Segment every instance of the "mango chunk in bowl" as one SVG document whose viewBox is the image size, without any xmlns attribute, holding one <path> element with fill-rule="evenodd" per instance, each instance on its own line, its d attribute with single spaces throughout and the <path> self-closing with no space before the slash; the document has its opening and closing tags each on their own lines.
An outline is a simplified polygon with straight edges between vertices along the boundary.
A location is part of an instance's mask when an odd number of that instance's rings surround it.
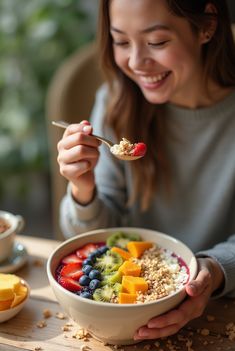
<svg viewBox="0 0 235 351">
<path fill-rule="evenodd" d="M 12 274 L 8 274 L 0 273 L 0 322 L 4 322 L 12 318 L 22 309 L 30 295 L 30 288 L 27 282 L 16 275 Z"/>
</svg>

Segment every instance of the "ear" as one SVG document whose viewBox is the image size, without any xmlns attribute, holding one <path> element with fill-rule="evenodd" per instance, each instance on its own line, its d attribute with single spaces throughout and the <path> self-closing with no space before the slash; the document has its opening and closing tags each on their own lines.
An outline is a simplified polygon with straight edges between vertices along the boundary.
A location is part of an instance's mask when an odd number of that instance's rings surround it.
<svg viewBox="0 0 235 351">
<path fill-rule="evenodd" d="M 206 14 L 212 15 L 206 22 L 204 26 L 200 32 L 200 40 L 201 44 L 203 44 L 209 42 L 213 36 L 217 28 L 217 8 L 211 3 L 207 3 L 204 12 Z"/>
</svg>

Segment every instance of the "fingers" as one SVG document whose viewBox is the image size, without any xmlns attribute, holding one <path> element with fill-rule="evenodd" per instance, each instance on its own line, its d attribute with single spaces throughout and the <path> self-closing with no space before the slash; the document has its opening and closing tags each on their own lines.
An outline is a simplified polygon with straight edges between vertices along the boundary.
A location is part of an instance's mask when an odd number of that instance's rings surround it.
<svg viewBox="0 0 235 351">
<path fill-rule="evenodd" d="M 176 309 L 172 310 L 167 313 L 157 317 L 150 320 L 147 325 L 142 327 L 135 333 L 134 338 L 136 340 L 152 339 L 156 338 L 165 337 L 176 333 L 185 325 L 191 320 L 200 316 L 201 316 L 204 311 L 209 299 L 211 295 L 213 282 L 212 281 L 212 277 L 207 260 L 203 259 L 199 260 L 199 272 L 196 278 L 192 281 L 186 286 L 186 292 L 188 295 L 187 299 Z"/>
<path fill-rule="evenodd" d="M 175 334 L 179 330 L 179 326 L 177 325 L 172 325 L 164 328 L 160 328 L 150 329 L 146 327 L 141 327 L 138 332 L 139 333 L 135 333 L 134 338 L 134 340 L 154 339 L 160 338 L 168 336 Z"/>
<path fill-rule="evenodd" d="M 92 159 L 96 159 L 99 157 L 99 153 L 98 149 L 95 148 L 82 145 L 76 145 L 68 150 L 64 149 L 61 150 L 58 155 L 58 163 L 60 164 L 64 163 L 68 164 L 69 163 L 73 163 L 79 161 L 83 159 L 91 160 Z"/>
<path fill-rule="evenodd" d="M 99 141 L 95 138 L 89 135 L 92 131 L 92 127 L 87 125 L 75 124 L 77 125 L 72 125 L 67 128 L 64 134 L 62 139 L 59 142 L 57 147 L 59 151 L 65 149 L 70 149 L 75 146 L 78 145 L 85 145 L 96 148 L 100 145 L 100 141 Z"/>
<path fill-rule="evenodd" d="M 186 319 L 185 316 L 176 309 L 171 311 L 156 318 L 150 320 L 147 325 L 150 328 L 160 328 L 174 324 L 179 324 L 181 323 Z"/>
<path fill-rule="evenodd" d="M 203 308 L 200 307 L 205 306 L 203 302 L 199 303 L 199 301 L 195 301 L 194 298 L 189 298 L 185 302 L 181 304 L 179 308 L 171 311 L 165 314 L 150 320 L 147 325 L 140 328 L 138 330 L 135 334 L 134 337 L 135 340 L 148 339 L 153 339 L 172 335 L 176 333 L 185 325 L 192 319 L 198 317 L 198 313 L 202 314 Z"/>
<path fill-rule="evenodd" d="M 210 296 L 210 285 L 206 286 L 201 294 L 195 297 L 188 297 L 178 308 L 171 311 L 158 317 L 152 319 L 148 322 L 147 326 L 142 327 L 138 330 L 134 336 L 135 340 L 147 339 L 151 339 L 163 337 L 175 334 L 177 332 L 185 325 L 191 320 L 198 317 L 202 315 L 207 304 L 208 300 Z"/>
<path fill-rule="evenodd" d="M 81 174 L 86 171 L 94 168 L 97 163 L 99 155 L 98 146 L 101 144 L 98 140 L 90 135 L 92 131 L 92 127 L 88 121 L 85 120 L 78 124 L 72 124 L 68 126 L 64 134 L 62 139 L 59 141 L 57 146 L 58 150 L 58 155 L 57 160 L 59 164 L 60 168 L 60 173 L 64 176 L 69 180 L 75 179 Z M 77 166 L 73 164 L 78 163 Z"/>
<path fill-rule="evenodd" d="M 92 127 L 90 123 L 86 120 L 84 120 L 79 123 L 70 124 L 66 129 L 64 133 L 64 136 L 67 136 L 75 133 L 82 132 L 89 134 L 93 133 L 92 132 Z"/>
</svg>

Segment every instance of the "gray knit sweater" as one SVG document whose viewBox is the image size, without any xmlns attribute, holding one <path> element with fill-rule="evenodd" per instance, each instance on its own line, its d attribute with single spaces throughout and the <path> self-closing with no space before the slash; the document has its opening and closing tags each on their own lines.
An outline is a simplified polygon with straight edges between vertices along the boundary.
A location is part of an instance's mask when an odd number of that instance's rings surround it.
<svg viewBox="0 0 235 351">
<path fill-rule="evenodd" d="M 200 257 L 209 256 L 218 261 L 225 273 L 225 286 L 220 295 L 235 296 L 235 91 L 222 101 L 211 107 L 192 110 L 178 107 L 169 104 L 164 107 L 164 117 L 167 122 L 167 151 L 173 170 L 173 189 L 170 202 L 158 191 L 148 212 L 141 212 L 138 201 L 129 210 L 125 204 L 132 185 L 132 178 L 128 162 L 120 161 L 111 156 L 106 146 L 100 146 L 101 155 L 96 170 L 97 195 L 93 202 L 86 206 L 81 206 L 74 202 L 71 196 L 70 187 L 61 204 L 61 214 L 60 219 L 63 232 L 67 238 L 89 230 L 107 227 L 125 226 L 140 227 L 154 229 L 176 237 L 186 244 Z M 103 120 L 107 93 L 105 85 L 98 92 L 92 116 L 94 134 L 103 135 Z M 116 142 L 112 132 L 107 130 L 106 137 Z"/>
</svg>

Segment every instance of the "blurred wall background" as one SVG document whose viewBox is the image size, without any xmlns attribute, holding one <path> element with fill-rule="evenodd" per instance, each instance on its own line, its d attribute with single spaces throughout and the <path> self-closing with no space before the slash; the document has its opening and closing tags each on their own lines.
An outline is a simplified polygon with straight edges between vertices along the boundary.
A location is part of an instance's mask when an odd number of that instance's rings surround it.
<svg viewBox="0 0 235 351">
<path fill-rule="evenodd" d="M 53 232 L 51 216 L 51 204 L 48 141 L 45 112 L 45 99 L 49 83 L 54 73 L 65 58 L 86 43 L 94 38 L 96 27 L 97 0 L 0 0 L 0 7 L 0 154 L 0 209 L 23 215 L 26 221 L 25 234 L 41 236 L 52 236 Z"/>
<path fill-rule="evenodd" d="M 51 183 L 49 163 L 48 138 L 45 111 L 45 102 L 48 86 L 53 75 L 65 58 L 95 37 L 98 0 L 0 0 L 0 7 L 0 155 L 0 209 L 23 215 L 26 221 L 25 234 L 46 237 L 53 237 L 51 210 Z M 235 21 L 235 0 L 228 0 L 232 20 Z"/>
</svg>

